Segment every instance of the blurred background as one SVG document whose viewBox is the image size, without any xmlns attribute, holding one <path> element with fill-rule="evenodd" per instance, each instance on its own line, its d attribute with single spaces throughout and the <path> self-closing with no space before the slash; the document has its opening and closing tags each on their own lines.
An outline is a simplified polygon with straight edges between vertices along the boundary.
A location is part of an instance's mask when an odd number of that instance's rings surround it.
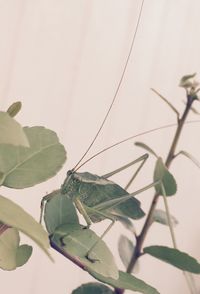
<svg viewBox="0 0 200 294">
<path fill-rule="evenodd" d="M 56 131 L 68 154 L 68 159 L 64 167 L 55 178 L 32 188 L 14 191 L 5 188 L 0 192 L 20 204 L 37 219 L 39 219 L 40 200 L 47 193 L 60 187 L 66 175 L 66 171 L 75 165 L 87 148 L 97 131 L 111 102 L 123 70 L 135 29 L 142 1 L 138 0 L 81 0 L 77 1 L 63 0 L 0 0 L 0 105 L 2 110 L 6 110 L 10 104 L 18 100 L 22 101 L 23 107 L 17 118 L 22 125 L 42 125 Z M 196 72 L 200 82 L 200 63 L 199 59 L 200 45 L 200 31 L 199 20 L 200 2 L 196 0 L 145 0 L 141 18 L 132 54 L 118 96 L 102 132 L 98 138 L 88 157 L 106 147 L 125 138 L 153 128 L 176 122 L 176 117 L 169 107 L 149 89 L 154 88 L 169 100 L 181 113 L 184 109 L 185 91 L 178 86 L 181 76 Z M 67 294 L 84 282 L 93 281 L 90 276 L 52 250 L 55 263 L 51 263 L 40 250 L 34 245 L 34 253 L 28 264 L 12 272 L 1 271 L 1 285 L 2 293 L 39 294 Z M 180 221 L 175 230 L 179 249 L 187 252 L 200 261 L 200 223 L 199 219 L 200 195 L 200 170 L 189 160 L 180 156 L 173 164 L 171 170 L 177 180 L 178 192 L 176 196 L 169 199 L 170 212 Z M 157 288 L 163 294 L 176 293 L 189 294 L 188 288 L 181 271 L 147 256 L 141 258 L 137 276 Z M 82 171 L 88 171 L 102 175 L 142 155 L 144 151 L 135 146 L 134 139 L 103 154 L 82 167 Z M 170 128 L 136 138 L 150 145 L 158 154 L 165 157 L 169 149 L 175 128 Z M 187 150 L 200 160 L 200 123 L 186 125 L 178 146 L 179 150 Z M 144 245 L 156 244 L 172 246 L 168 227 L 154 223 Z M 150 158 L 130 190 L 132 191 L 152 181 L 154 158 Z M 119 223 L 105 238 L 113 251 L 117 256 L 117 240 L 121 233 L 130 236 Z M 154 191 L 148 191 L 139 196 L 143 209 L 147 211 Z M 128 170 L 114 177 L 120 185 L 125 185 L 133 171 Z M 104 222 L 95 226 L 99 233 L 108 223 Z M 196 284 L 200 294 L 200 277 L 195 275 Z M 135 224 L 138 232 L 142 225 L 143 219 Z M 191 114 L 188 119 L 193 120 L 198 119 L 197 115 Z M 124 269 L 121 261 L 117 258 L 119 268 Z M 196 109 L 200 111 L 200 104 L 196 102 Z M 158 207 L 163 207 L 162 198 Z"/>
</svg>

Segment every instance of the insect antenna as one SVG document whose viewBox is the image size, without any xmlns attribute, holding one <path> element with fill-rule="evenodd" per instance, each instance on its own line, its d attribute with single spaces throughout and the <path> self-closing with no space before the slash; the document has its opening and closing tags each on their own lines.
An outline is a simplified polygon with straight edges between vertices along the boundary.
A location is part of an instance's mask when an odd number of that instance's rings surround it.
<svg viewBox="0 0 200 294">
<path fill-rule="evenodd" d="M 102 129 L 113 106 L 118 94 L 122 83 L 125 75 L 126 71 L 128 65 L 135 41 L 139 26 L 141 19 L 141 17 L 145 0 L 142 0 L 138 17 L 132 40 L 127 58 L 126 59 L 124 67 L 119 81 L 115 92 L 111 103 L 101 124 L 95 136 L 90 144 L 82 156 L 73 169 L 73 171 L 75 171 L 79 169 L 82 165 L 78 166 L 88 153 L 89 151 L 92 147 L 100 133 Z"/>
<path fill-rule="evenodd" d="M 171 123 L 171 124 L 160 126 L 162 127 L 158 127 L 142 132 L 135 135 L 130 136 L 107 147 L 106 147 L 93 155 L 88 159 L 83 162 L 79 167 L 80 168 L 91 160 L 98 156 L 99 155 L 107 151 L 112 148 L 117 147 L 117 146 L 126 142 L 132 139 L 148 134 L 164 129 L 172 128 L 173 127 L 177 126 L 177 123 Z M 200 123 L 200 120 L 194 120 L 190 121 L 186 121 L 185 124 L 187 124 Z"/>
</svg>

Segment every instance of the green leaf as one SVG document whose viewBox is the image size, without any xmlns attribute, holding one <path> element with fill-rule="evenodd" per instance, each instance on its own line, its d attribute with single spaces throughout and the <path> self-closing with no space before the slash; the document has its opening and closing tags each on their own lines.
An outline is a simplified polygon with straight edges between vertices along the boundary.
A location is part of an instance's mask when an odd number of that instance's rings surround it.
<svg viewBox="0 0 200 294">
<path fill-rule="evenodd" d="M 16 261 L 17 267 L 23 266 L 29 259 L 32 253 L 32 246 L 31 246 L 24 244 L 20 246 L 19 246 L 17 251 L 16 254 Z"/>
<path fill-rule="evenodd" d="M 93 282 L 85 284 L 84 284 L 79 287 L 72 292 L 71 294 L 114 294 L 114 293 L 111 289 L 104 285 L 99 283 L 91 283 Z"/>
<path fill-rule="evenodd" d="M 49 245 L 49 241 L 47 232 L 46 232 L 40 224 L 36 222 L 34 218 L 22 209 L 21 207 L 10 200 L 0 195 L 0 221 L 17 229 L 22 232 L 28 236 L 40 246 L 45 252 L 48 256 L 50 256 L 48 251 Z"/>
<path fill-rule="evenodd" d="M 186 271 L 197 274 L 200 274 L 200 263 L 197 262 L 197 260 L 190 256 L 186 253 L 173 248 L 171 248 L 164 246 L 151 246 L 144 248 L 144 253 L 146 253 L 161 260 L 174 266 L 184 271 Z"/>
<path fill-rule="evenodd" d="M 152 154 L 157 158 L 158 158 L 158 156 L 154 151 L 154 150 L 144 143 L 142 142 L 135 142 L 135 145 L 144 149 L 148 152 Z"/>
<path fill-rule="evenodd" d="M 104 276 L 109 277 L 116 279 L 118 278 L 118 270 L 111 252 L 108 248 L 104 241 L 97 236 L 93 231 L 82 226 L 78 224 L 70 224 L 66 225 L 63 225 L 58 228 L 51 237 L 51 244 L 54 243 L 68 254 L 75 258 L 78 258 L 85 267 L 86 270 L 91 270 Z M 88 251 L 92 248 L 91 252 Z"/>
<path fill-rule="evenodd" d="M 23 128 L 26 134 L 30 143 L 30 148 L 20 147 L 22 146 L 17 147 L 10 145 L 0 145 L 0 164 L 1 170 L 4 174 L 4 178 L 3 185 L 9 187 L 18 189 L 23 188 L 29 187 L 42 182 L 48 179 L 56 174 L 61 168 L 66 159 L 66 153 L 64 147 L 60 144 L 56 133 L 43 127 L 33 127 L 31 128 Z"/>
<path fill-rule="evenodd" d="M 17 113 L 21 110 L 22 104 L 20 101 L 18 101 L 14 103 L 7 109 L 7 113 L 12 117 L 16 116 Z"/>
<path fill-rule="evenodd" d="M 16 252 L 19 245 L 20 238 L 19 237 L 19 233 L 16 229 L 12 228 L 7 228 L 0 236 L 0 268 L 2 268 L 4 270 L 12 270 L 16 269 L 17 266 L 16 261 Z"/>
<path fill-rule="evenodd" d="M 0 267 L 4 270 L 13 270 L 20 266 L 24 265 L 28 260 L 30 257 L 32 253 L 32 247 L 28 245 L 23 245 L 19 246 L 20 238 L 18 230 L 14 228 L 7 227 L 7 228 L 0 236 Z"/>
<path fill-rule="evenodd" d="M 17 146 L 22 146 L 29 147 L 29 142 L 25 133 L 23 129 L 19 123 L 11 117 L 8 113 L 0 111 L 0 134 L 1 132 L 0 140 L 0 144 L 11 144 Z"/>
<path fill-rule="evenodd" d="M 159 293 L 156 289 L 151 286 L 147 284 L 143 281 L 127 273 L 125 273 L 121 271 L 119 271 L 119 278 L 117 279 L 107 278 L 101 275 L 94 272 L 90 271 L 90 273 L 93 277 L 102 282 L 110 285 L 116 288 L 120 288 L 134 291 L 139 292 L 145 294 L 159 294 Z"/>
<path fill-rule="evenodd" d="M 125 267 L 126 268 L 127 268 L 129 264 L 135 248 L 131 240 L 129 240 L 126 236 L 122 235 L 121 234 L 118 244 L 118 249 L 120 257 Z"/>
<path fill-rule="evenodd" d="M 168 225 L 168 220 L 166 212 L 162 210 L 158 209 L 156 209 L 153 214 L 153 221 L 157 222 L 164 225 Z M 170 218 L 171 220 L 171 224 L 174 226 L 178 224 L 178 223 L 177 219 L 173 216 L 171 214 Z"/>
<path fill-rule="evenodd" d="M 193 83 L 194 82 L 190 79 L 193 79 L 196 75 L 196 73 L 188 75 L 186 75 L 181 78 L 179 85 L 180 87 L 189 88 L 187 87 L 192 87 Z"/>
<path fill-rule="evenodd" d="M 65 224 L 70 224 L 74 223 L 78 224 L 79 222 L 75 207 L 74 206 L 72 201 L 65 195 L 61 194 L 60 190 L 57 190 L 45 196 L 48 199 L 45 206 L 44 217 L 45 224 L 48 232 L 51 234 L 55 231 L 58 226 Z"/>
<path fill-rule="evenodd" d="M 156 164 L 154 172 L 154 181 L 161 181 L 165 190 L 166 196 L 171 196 L 175 194 L 177 190 L 177 187 L 176 182 L 173 176 L 168 170 L 164 164 L 161 157 L 157 159 Z M 164 196 L 163 193 L 161 186 L 162 185 L 156 185 L 155 188 L 157 193 Z"/>
</svg>

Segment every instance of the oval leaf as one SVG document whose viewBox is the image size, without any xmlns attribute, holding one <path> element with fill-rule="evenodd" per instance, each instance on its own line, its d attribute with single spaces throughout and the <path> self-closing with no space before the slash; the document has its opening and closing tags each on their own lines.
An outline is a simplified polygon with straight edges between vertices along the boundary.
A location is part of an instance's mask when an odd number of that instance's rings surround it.
<svg viewBox="0 0 200 294">
<path fill-rule="evenodd" d="M 122 235 L 121 235 L 119 240 L 118 247 L 120 257 L 125 267 L 126 268 L 127 268 L 129 264 L 134 251 L 134 246 L 132 242 L 126 236 Z"/>
<path fill-rule="evenodd" d="M 186 253 L 173 248 L 171 248 L 164 246 L 151 246 L 144 248 L 144 253 L 146 253 L 161 260 L 170 264 L 184 271 L 187 271 L 193 273 L 200 274 L 200 263 L 197 262 L 197 260 L 190 256 Z"/>
<path fill-rule="evenodd" d="M 65 224 L 70 224 L 74 223 L 78 224 L 79 222 L 77 214 L 73 204 L 71 200 L 65 195 L 61 194 L 60 190 L 57 190 L 53 192 L 44 197 L 48 199 L 45 206 L 44 217 L 45 224 L 48 232 L 51 234 L 55 231 L 58 226 Z"/>
<path fill-rule="evenodd" d="M 177 187 L 176 182 L 173 176 L 168 170 L 164 164 L 161 157 L 157 159 L 156 164 L 154 172 L 154 181 L 161 181 L 163 185 L 165 190 L 166 196 L 171 196 L 175 194 L 177 190 Z M 162 189 L 160 185 L 156 185 L 155 188 L 157 193 L 164 196 L 163 193 Z"/>
<path fill-rule="evenodd" d="M 0 195 L 0 221 L 17 229 L 22 232 L 28 236 L 38 244 L 45 252 L 49 256 L 48 250 L 49 244 L 48 234 L 47 233 L 40 224 L 36 222 L 34 218 L 22 209 L 21 207 L 10 200 Z"/>
<path fill-rule="evenodd" d="M 9 145 L 0 145 L 0 163 L 1 171 L 4 175 L 3 185 L 9 187 L 18 189 L 23 188 L 29 187 L 42 182 L 48 179 L 53 176 L 59 171 L 66 159 L 66 153 L 64 147 L 60 144 L 56 133 L 43 127 L 33 127 L 31 128 L 23 128 L 26 134 L 30 143 L 30 148 L 20 147 L 16 147 Z"/>
<path fill-rule="evenodd" d="M 154 288 L 147 284 L 143 281 L 127 273 L 125 273 L 121 271 L 119 271 L 119 278 L 117 279 L 107 278 L 94 272 L 89 271 L 91 272 L 90 273 L 93 277 L 102 282 L 110 285 L 116 288 L 126 289 L 134 291 L 145 294 L 159 294 L 159 292 Z"/>
<path fill-rule="evenodd" d="M 89 283 L 82 285 L 78 288 L 74 290 L 71 294 L 114 294 L 114 293 L 111 289 L 104 285 L 99 283 Z"/>
<path fill-rule="evenodd" d="M 111 252 L 108 248 L 104 241 L 97 236 L 93 231 L 82 226 L 77 224 L 63 225 L 58 228 L 51 237 L 51 244 L 54 243 L 68 254 L 74 257 L 79 259 L 84 266 L 85 266 L 86 270 L 91 270 L 101 274 L 102 275 L 107 277 L 111 277 L 114 279 L 118 279 L 118 270 Z M 95 247 L 89 252 L 93 246 Z"/>
<path fill-rule="evenodd" d="M 164 225 L 168 225 L 168 218 L 166 212 L 162 210 L 158 209 L 156 209 L 153 214 L 153 221 L 157 222 Z M 174 226 L 178 224 L 178 223 L 177 219 L 173 216 L 172 215 L 170 216 L 171 224 Z"/>
<path fill-rule="evenodd" d="M 20 246 L 19 246 L 16 253 L 16 261 L 17 267 L 23 266 L 29 259 L 32 254 L 32 246 L 31 246 L 24 244 Z"/>
<path fill-rule="evenodd" d="M 7 227 L 7 228 L 0 236 L 0 267 L 4 270 L 13 270 L 20 266 L 24 265 L 28 260 L 30 257 L 32 253 L 32 247 L 28 245 L 23 245 L 19 246 L 20 238 L 18 230 L 14 228 L 11 228 Z"/>
<path fill-rule="evenodd" d="M 7 228 L 0 236 L 0 268 L 2 268 L 4 270 L 12 270 L 16 269 L 17 265 L 16 260 L 16 254 L 19 244 L 20 239 L 19 236 L 19 232 L 14 228 Z"/>
<path fill-rule="evenodd" d="M 6 112 L 1 112 L 0 110 L 0 134 L 1 132 L 0 140 L 0 144 L 11 144 L 17 146 L 22 146 L 29 147 L 29 142 L 25 133 L 23 129 L 19 123 L 15 120 Z"/>
</svg>

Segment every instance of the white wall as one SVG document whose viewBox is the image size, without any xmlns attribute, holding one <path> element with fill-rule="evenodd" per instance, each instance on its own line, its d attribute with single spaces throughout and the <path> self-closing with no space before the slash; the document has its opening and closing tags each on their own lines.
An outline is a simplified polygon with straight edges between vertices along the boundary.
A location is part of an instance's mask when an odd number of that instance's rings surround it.
<svg viewBox="0 0 200 294">
<path fill-rule="evenodd" d="M 62 171 L 53 179 L 36 187 L 20 191 L 12 191 L 2 188 L 2 194 L 11 198 L 21 204 L 38 219 L 40 200 L 42 196 L 60 186 L 65 176 L 66 170 L 74 166 L 94 136 L 114 95 L 127 56 L 141 4 L 141 0 L 81 0 L 77 1 L 57 0 L 0 0 L 0 107 L 4 110 L 14 101 L 21 100 L 23 104 L 22 112 L 18 116 L 18 120 L 24 125 L 44 125 L 56 131 L 68 151 L 68 161 Z M 149 89 L 153 86 L 172 102 L 178 109 L 183 110 L 184 91 L 178 85 L 180 78 L 187 73 L 200 72 L 199 54 L 200 50 L 200 31 L 199 20 L 200 2 L 196 0 L 145 0 L 141 21 L 132 55 L 116 102 L 101 135 L 98 139 L 90 154 L 128 136 L 176 121 L 175 115 Z M 1 285 L 2 293 L 38 294 L 69 293 L 81 283 L 93 279 L 52 250 L 52 254 L 55 258 L 54 265 L 34 246 L 34 254 L 27 265 L 13 272 L 1 272 Z M 185 158 L 180 158 L 171 166 L 178 183 L 178 195 L 169 201 L 171 212 L 178 218 L 179 224 L 176 229 L 176 235 L 179 248 L 188 252 L 200 260 L 199 211 L 200 171 Z M 176 293 L 189 294 L 182 272 L 172 267 L 145 256 L 141 261 L 138 276 L 156 287 L 163 294 Z M 101 175 L 141 155 L 142 151 L 135 147 L 131 141 L 99 157 L 86 165 L 84 169 Z M 200 139 L 199 124 L 187 125 L 178 148 L 187 150 L 199 158 Z M 153 147 L 158 153 L 165 156 L 175 129 L 168 129 L 139 138 Z M 145 244 L 171 244 L 168 228 L 154 224 Z M 150 182 L 153 161 L 150 160 L 136 182 L 134 189 Z M 122 230 L 121 225 L 117 225 L 107 238 L 110 245 L 116 250 L 113 240 Z M 143 208 L 147 210 L 153 193 L 149 192 L 140 196 Z M 127 181 L 128 172 L 114 178 L 122 184 Z M 200 277 L 195 277 L 199 290 L 200 286 Z M 104 224 L 99 224 L 98 231 L 102 230 Z M 199 118 L 191 115 L 189 119 Z M 196 109 L 200 107 L 197 102 Z M 142 220 L 137 227 L 142 225 Z"/>
</svg>

